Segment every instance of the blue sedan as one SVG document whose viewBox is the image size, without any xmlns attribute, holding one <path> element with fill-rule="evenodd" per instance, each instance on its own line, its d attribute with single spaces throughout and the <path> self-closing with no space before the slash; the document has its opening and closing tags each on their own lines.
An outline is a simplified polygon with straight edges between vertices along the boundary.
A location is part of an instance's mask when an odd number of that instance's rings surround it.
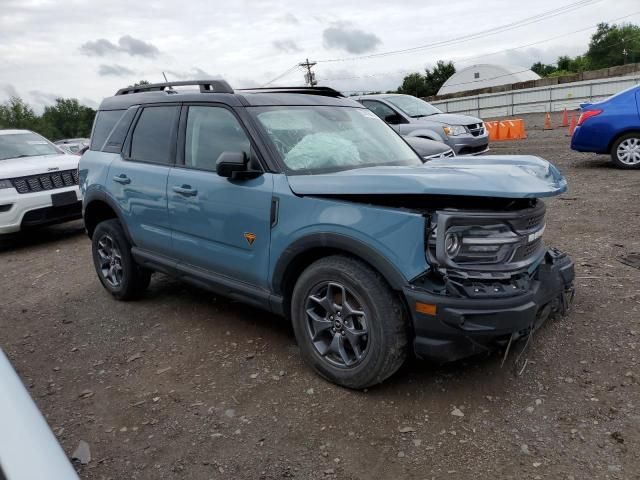
<svg viewBox="0 0 640 480">
<path fill-rule="evenodd" d="M 612 96 L 603 101 L 591 104 L 583 104 L 577 126 L 571 141 L 571 148 L 577 151 L 610 154 L 613 162 L 618 167 L 628 169 L 640 169 L 640 86 L 635 86 Z"/>
</svg>

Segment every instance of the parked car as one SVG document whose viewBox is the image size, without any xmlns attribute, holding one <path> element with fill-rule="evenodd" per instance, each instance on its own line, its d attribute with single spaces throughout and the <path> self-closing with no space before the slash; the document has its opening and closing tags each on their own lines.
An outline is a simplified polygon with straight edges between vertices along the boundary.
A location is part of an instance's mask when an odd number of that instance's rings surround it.
<svg viewBox="0 0 640 480">
<path fill-rule="evenodd" d="M 82 150 L 89 146 L 90 142 L 90 139 L 84 138 L 76 138 L 72 139 L 65 139 L 54 142 L 54 144 L 66 151 L 72 154 L 80 155 Z"/>
<path fill-rule="evenodd" d="M 444 143 L 419 137 L 403 137 L 408 144 L 417 152 L 424 161 L 432 160 L 438 158 L 448 158 L 455 157 L 455 154 L 451 148 Z"/>
<path fill-rule="evenodd" d="M 81 202 L 78 184 L 78 156 L 67 154 L 40 135 L 27 130 L 0 130 L 0 234 L 16 232 L 24 228 L 58 223 L 81 218 Z"/>
<path fill-rule="evenodd" d="M 581 105 L 581 113 L 571 140 L 571 149 L 582 152 L 592 152 L 602 154 L 610 154 L 613 164 L 620 168 L 635 169 L 640 169 L 640 86 L 635 86 L 610 97 L 604 101 Z"/>
<path fill-rule="evenodd" d="M 445 143 L 453 149 L 456 155 L 476 155 L 487 152 L 489 148 L 489 136 L 482 119 L 464 115 L 444 113 L 437 108 L 425 101 L 410 95 L 394 94 L 376 94 L 354 97 L 361 103 L 390 125 L 403 136 L 425 138 Z"/>
<path fill-rule="evenodd" d="M 77 480 L 78 476 L 73 468 L 42 415 L 24 387 L 22 382 L 11 366 L 4 353 L 0 350 L 0 426 L 0 479 L 7 480 L 40 479 Z"/>
<path fill-rule="evenodd" d="M 349 388 L 363 388 L 382 382 L 399 368 L 411 349 L 420 357 L 453 360 L 526 336 L 552 314 L 564 312 L 572 298 L 573 264 L 567 255 L 544 245 L 545 205 L 541 199 L 566 191 L 566 180 L 552 164 L 533 156 L 490 156 L 468 159 L 423 161 L 391 128 L 360 104 L 329 88 L 308 88 L 233 90 L 225 81 L 169 82 L 126 89 L 103 101 L 97 112 L 90 150 L 81 157 L 80 169 L 85 225 L 92 242 L 93 262 L 100 282 L 115 299 L 125 300 L 137 297 L 148 287 L 152 271 L 160 271 L 291 319 L 303 359 L 323 377 Z M 199 86 L 199 91 L 169 89 L 187 84 Z"/>
</svg>

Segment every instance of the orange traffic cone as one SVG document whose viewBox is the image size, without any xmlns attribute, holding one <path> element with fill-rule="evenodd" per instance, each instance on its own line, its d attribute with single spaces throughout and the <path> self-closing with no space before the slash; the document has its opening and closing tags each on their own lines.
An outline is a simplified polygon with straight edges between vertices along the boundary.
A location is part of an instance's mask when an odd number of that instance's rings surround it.
<svg viewBox="0 0 640 480">
<path fill-rule="evenodd" d="M 573 136 L 575 130 L 577 125 L 577 122 L 575 112 L 572 112 L 571 123 L 569 127 L 569 136 Z"/>
<path fill-rule="evenodd" d="M 565 106 L 562 117 L 562 126 L 564 127 L 568 127 L 569 125 L 567 108 Z"/>
<path fill-rule="evenodd" d="M 552 130 L 553 128 L 551 121 L 551 118 L 550 113 L 547 112 L 545 118 L 543 130 Z"/>
</svg>

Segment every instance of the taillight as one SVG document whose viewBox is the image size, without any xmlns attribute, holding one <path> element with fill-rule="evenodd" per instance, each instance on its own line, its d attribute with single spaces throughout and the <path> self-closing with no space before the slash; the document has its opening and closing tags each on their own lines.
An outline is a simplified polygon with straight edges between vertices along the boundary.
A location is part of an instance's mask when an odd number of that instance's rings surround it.
<svg viewBox="0 0 640 480">
<path fill-rule="evenodd" d="M 582 125 L 586 120 L 590 118 L 598 115 L 602 113 L 604 111 L 600 110 L 589 110 L 581 113 L 577 123 L 578 126 Z"/>
</svg>

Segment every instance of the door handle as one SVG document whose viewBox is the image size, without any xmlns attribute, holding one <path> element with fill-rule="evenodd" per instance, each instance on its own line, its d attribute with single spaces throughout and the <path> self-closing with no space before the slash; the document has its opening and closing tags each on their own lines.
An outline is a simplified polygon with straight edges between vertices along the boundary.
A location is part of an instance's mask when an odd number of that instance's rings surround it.
<svg viewBox="0 0 640 480">
<path fill-rule="evenodd" d="M 172 190 L 177 193 L 184 196 L 196 196 L 198 192 L 189 185 L 183 185 L 181 186 L 174 186 L 173 185 Z"/>
<path fill-rule="evenodd" d="M 121 184 L 129 184 L 131 183 L 131 179 L 127 176 L 125 174 L 121 174 L 113 177 L 113 181 L 114 181 Z"/>
</svg>

